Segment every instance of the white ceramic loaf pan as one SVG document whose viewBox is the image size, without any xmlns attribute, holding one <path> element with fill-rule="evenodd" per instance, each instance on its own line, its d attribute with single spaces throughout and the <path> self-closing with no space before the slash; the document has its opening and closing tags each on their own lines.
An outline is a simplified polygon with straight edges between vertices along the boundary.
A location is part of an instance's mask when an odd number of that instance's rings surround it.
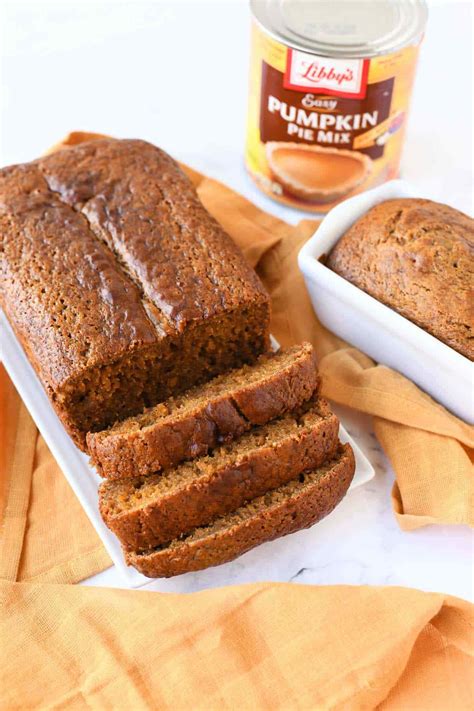
<svg viewBox="0 0 474 711">
<path fill-rule="evenodd" d="M 315 311 L 320 321 L 330 330 L 380 363 L 387 365 L 405 375 L 456 415 L 469 422 L 473 422 L 473 390 L 474 366 L 469 360 L 425 331 L 332 271 L 319 261 L 322 256 L 327 254 L 352 224 L 373 206 L 388 199 L 403 197 L 426 197 L 403 181 L 395 180 L 346 200 L 331 210 L 323 220 L 317 231 L 299 252 L 298 261 Z"/>
</svg>

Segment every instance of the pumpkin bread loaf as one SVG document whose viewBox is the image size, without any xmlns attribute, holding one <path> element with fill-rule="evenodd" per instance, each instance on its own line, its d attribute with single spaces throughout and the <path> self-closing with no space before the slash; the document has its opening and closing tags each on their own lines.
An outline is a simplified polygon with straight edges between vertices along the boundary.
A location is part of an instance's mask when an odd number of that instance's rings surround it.
<svg viewBox="0 0 474 711">
<path fill-rule="evenodd" d="M 167 542 L 199 526 L 208 524 L 217 517 L 232 511 L 251 499 L 263 494 L 298 476 L 302 471 L 315 468 L 334 455 L 337 449 L 339 424 L 325 400 L 317 400 L 308 402 L 298 410 L 262 426 L 257 426 L 232 443 L 220 446 L 209 455 L 183 464 L 160 475 L 106 482 L 101 486 L 99 497 L 101 514 L 108 527 L 116 534 L 124 547 L 130 550 L 148 549 Z"/>
<path fill-rule="evenodd" d="M 381 302 L 390 307 L 469 359 L 474 360 L 474 323 L 472 305 L 474 277 L 474 221 L 468 216 L 448 206 L 423 199 L 404 198 L 386 201 L 378 204 L 357 220 L 331 251 L 327 260 L 328 267 Z"/>
<path fill-rule="evenodd" d="M 78 445 L 84 448 L 86 432 L 100 430 L 192 386 L 245 363 L 252 363 L 269 348 L 269 298 L 258 278 L 234 243 L 202 206 L 193 187 L 176 162 L 163 151 L 141 140 L 99 139 L 68 148 L 28 164 L 12 166 L 0 171 L 0 226 L 3 241 L 0 256 L 1 305 L 65 427 Z"/>
<path fill-rule="evenodd" d="M 348 444 L 340 446 L 334 458 L 319 468 L 301 473 L 297 478 L 267 493 L 248 502 L 234 512 L 218 518 L 208 526 L 199 528 L 151 551 L 125 553 L 127 562 L 148 577 L 169 577 L 221 564 L 230 561 L 260 544 L 311 526 L 331 512 L 344 496 L 354 475 L 355 463 L 352 450 Z"/>
<path fill-rule="evenodd" d="M 110 478 L 136 477 L 151 474 L 205 454 L 220 443 L 234 439 L 254 425 L 263 424 L 296 408 L 312 396 L 319 383 L 314 351 L 308 342 L 274 354 L 261 356 L 255 365 L 233 370 L 150 409 L 140 415 L 123 420 L 107 430 L 86 435 L 92 462 L 102 476 Z"/>
</svg>

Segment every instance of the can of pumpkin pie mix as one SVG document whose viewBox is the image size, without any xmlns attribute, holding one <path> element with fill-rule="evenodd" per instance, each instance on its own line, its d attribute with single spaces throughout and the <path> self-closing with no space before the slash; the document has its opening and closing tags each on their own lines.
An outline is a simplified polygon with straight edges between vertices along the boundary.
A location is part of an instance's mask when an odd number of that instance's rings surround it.
<svg viewBox="0 0 474 711">
<path fill-rule="evenodd" d="M 282 203 L 313 212 L 325 212 L 342 199 L 397 177 L 419 48 L 427 19 L 427 9 L 424 0 L 251 0 L 252 19 L 252 39 L 246 156 L 246 166 L 257 185 L 267 194 Z"/>
</svg>

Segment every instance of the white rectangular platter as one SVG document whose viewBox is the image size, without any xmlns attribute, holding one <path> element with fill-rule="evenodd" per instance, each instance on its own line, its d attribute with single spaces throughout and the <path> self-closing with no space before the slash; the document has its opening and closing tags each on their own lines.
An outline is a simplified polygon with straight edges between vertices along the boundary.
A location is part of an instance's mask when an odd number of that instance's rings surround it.
<svg viewBox="0 0 474 711">
<path fill-rule="evenodd" d="M 355 221 L 364 215 L 370 208 L 383 201 L 396 198 L 425 197 L 404 181 L 394 180 L 342 202 L 328 213 L 315 233 L 299 252 L 298 260 L 314 309 L 320 320 L 327 328 L 377 361 L 401 372 L 459 417 L 469 422 L 473 421 L 472 391 L 474 372 L 473 364 L 465 357 L 390 308 L 381 303 L 328 268 L 320 261 L 321 257 L 328 254 L 336 243 Z"/>
<path fill-rule="evenodd" d="M 130 587 L 138 587 L 150 583 L 150 579 L 140 574 L 124 562 L 119 542 L 111 531 L 104 524 L 99 513 L 97 492 L 101 479 L 90 465 L 87 456 L 78 449 L 66 432 L 55 412 L 35 372 L 13 332 L 3 312 L 0 311 L 1 354 L 4 365 L 17 390 L 49 448 L 103 543 L 115 566 L 123 578 L 124 584 Z M 375 472 L 367 458 L 341 425 L 340 437 L 343 442 L 349 442 L 353 447 L 356 459 L 356 472 L 351 488 L 357 487 L 373 478 Z M 223 576 L 220 585 L 226 585 L 225 566 L 220 566 Z"/>
</svg>

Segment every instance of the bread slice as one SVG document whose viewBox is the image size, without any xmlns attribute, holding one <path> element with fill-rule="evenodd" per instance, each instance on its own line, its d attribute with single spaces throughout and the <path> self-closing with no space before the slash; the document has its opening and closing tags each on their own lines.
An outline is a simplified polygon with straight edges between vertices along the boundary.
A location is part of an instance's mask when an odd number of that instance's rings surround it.
<svg viewBox="0 0 474 711">
<path fill-rule="evenodd" d="M 338 442 L 338 420 L 324 400 L 304 404 L 300 410 L 262 426 L 257 426 L 232 443 L 221 446 L 210 455 L 183 464 L 164 473 L 143 478 L 104 482 L 100 488 L 99 505 L 102 516 L 107 525 L 117 535 L 125 549 L 145 550 L 167 542 L 199 526 L 208 524 L 218 516 L 233 511 L 246 501 L 288 482 L 304 470 L 316 467 L 335 454 Z"/>
<path fill-rule="evenodd" d="M 311 397 L 319 382 L 313 348 L 308 342 L 277 353 L 260 357 L 256 364 L 231 371 L 148 410 L 136 417 L 131 417 L 103 431 L 86 435 L 92 462 L 102 476 L 112 478 L 137 477 L 157 472 L 206 453 L 220 443 L 235 438 L 256 424 L 263 424 L 296 408 Z"/>
<path fill-rule="evenodd" d="M 302 474 L 297 478 L 270 492 L 247 503 L 232 513 L 217 519 L 207 527 L 197 528 L 187 536 L 175 539 L 169 544 L 156 548 L 150 552 L 127 552 L 126 562 L 148 577 L 169 577 L 221 564 L 230 561 L 259 544 L 310 526 L 329 514 L 345 495 L 353 477 L 355 468 L 354 455 L 349 444 L 339 446 L 336 457 L 319 468 Z"/>
</svg>

